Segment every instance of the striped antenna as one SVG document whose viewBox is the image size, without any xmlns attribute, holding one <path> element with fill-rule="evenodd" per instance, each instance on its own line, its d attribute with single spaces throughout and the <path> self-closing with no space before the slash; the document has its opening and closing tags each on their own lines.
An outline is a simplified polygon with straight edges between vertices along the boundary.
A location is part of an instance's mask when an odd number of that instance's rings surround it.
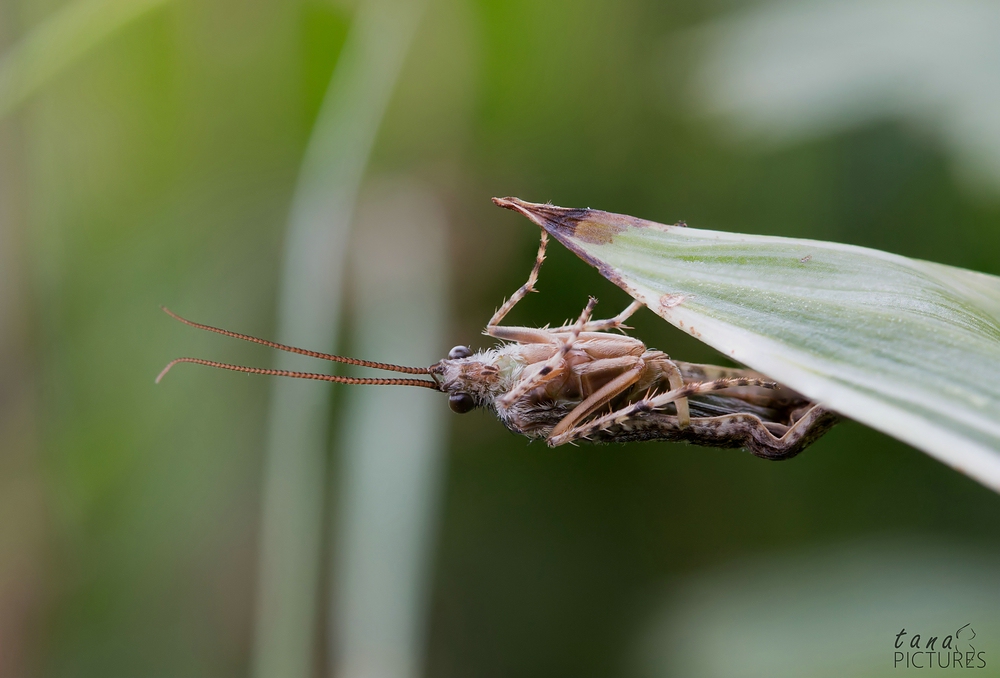
<svg viewBox="0 0 1000 678">
<path fill-rule="evenodd" d="M 339 383 L 365 385 L 398 385 L 419 386 L 439 390 L 438 384 L 433 381 L 421 379 L 391 378 L 359 378 L 284 370 L 260 368 L 237 365 L 188 357 L 182 357 L 172 361 L 160 372 L 155 381 L 157 384 L 177 363 L 191 363 L 252 374 L 279 376 L 334 382 Z"/>
<path fill-rule="evenodd" d="M 313 357 L 336 362 L 410 374 L 430 374 L 429 368 L 412 367 L 402 366 L 358 359 L 313 351 L 285 345 L 251 336 L 222 329 L 188 320 L 174 313 L 164 306 L 160 306 L 163 311 L 177 320 L 192 327 L 259 344 L 287 352 Z"/>
<path fill-rule="evenodd" d="M 397 378 L 360 378 L 244 366 L 188 357 L 171 360 L 156 378 L 155 383 L 159 383 L 164 376 L 178 363 L 191 363 L 252 374 L 279 376 L 361 385 L 398 385 L 417 386 L 440 390 L 438 383 L 432 380 Z M 288 352 L 336 362 L 410 374 L 430 374 L 430 368 L 409 367 L 364 360 L 313 351 L 285 345 L 251 336 L 222 329 L 188 320 L 174 313 L 165 307 L 161 307 L 163 311 L 180 322 L 196 328 L 255 343 Z"/>
</svg>

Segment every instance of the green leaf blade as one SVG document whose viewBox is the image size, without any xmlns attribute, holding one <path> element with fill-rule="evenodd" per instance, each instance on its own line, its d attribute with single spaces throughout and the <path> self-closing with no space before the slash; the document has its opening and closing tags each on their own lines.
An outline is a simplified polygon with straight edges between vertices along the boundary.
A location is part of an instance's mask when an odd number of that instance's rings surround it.
<svg viewBox="0 0 1000 678">
<path fill-rule="evenodd" d="M 504 198 L 498 204 L 521 212 L 661 317 L 730 357 L 783 383 L 849 417 L 901 439 L 1000 492 L 1000 278 L 856 246 L 808 240 L 717 232 L 665 225 L 594 210 L 573 210 Z"/>
</svg>

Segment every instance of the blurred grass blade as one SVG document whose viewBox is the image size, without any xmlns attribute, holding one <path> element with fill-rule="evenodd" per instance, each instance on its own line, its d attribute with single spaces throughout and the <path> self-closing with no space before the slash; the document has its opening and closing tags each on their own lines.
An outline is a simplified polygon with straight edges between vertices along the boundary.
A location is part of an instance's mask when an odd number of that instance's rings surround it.
<svg viewBox="0 0 1000 678">
<path fill-rule="evenodd" d="M 423 672 L 428 616 L 430 563 L 434 540 L 445 439 L 444 427 L 448 411 L 444 396 L 402 388 L 361 388 L 351 391 L 338 432 L 341 465 L 337 474 L 339 487 L 333 555 L 330 675 L 339 678 L 418 678 Z M 439 360 L 446 340 L 448 251 L 444 209 L 429 191 L 407 181 L 382 182 L 360 205 L 352 247 L 352 305 L 357 311 L 353 344 L 373 356 L 389 356 L 406 365 L 429 365 Z"/>
<path fill-rule="evenodd" d="M 0 118 L 22 103 L 70 64 L 125 25 L 169 1 L 167 0 L 79 0 L 69 4 L 44 21 L 11 48 L 0 60 Z"/>
<path fill-rule="evenodd" d="M 335 349 L 348 236 L 357 195 L 376 135 L 425 3 L 406 0 L 366 0 L 359 5 L 314 126 L 304 158 L 289 219 L 278 308 L 279 342 L 327 351 Z M 313 673 L 318 614 L 323 501 L 328 443 L 327 421 L 331 390 L 324 385 L 290 380 L 275 380 L 272 393 L 265 458 L 256 630 L 251 673 L 258 678 L 310 678 Z M 276 366 L 282 369 L 317 369 L 297 356 L 285 353 L 277 357 Z"/>
<path fill-rule="evenodd" d="M 611 280 L 663 318 L 736 361 L 764 373 L 847 416 L 913 445 L 1000 492 L 1000 278 L 860 247 L 827 242 L 718 232 L 663 225 L 617 214 L 528 203 L 512 198 L 495 202 L 526 215 Z"/>
</svg>

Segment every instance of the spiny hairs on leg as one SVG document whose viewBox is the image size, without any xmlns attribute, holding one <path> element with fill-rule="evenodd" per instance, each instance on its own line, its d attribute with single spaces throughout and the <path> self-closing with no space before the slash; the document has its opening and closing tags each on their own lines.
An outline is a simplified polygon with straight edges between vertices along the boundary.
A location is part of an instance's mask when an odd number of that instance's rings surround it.
<svg viewBox="0 0 1000 678">
<path fill-rule="evenodd" d="M 586 322 L 581 328 L 581 332 L 601 332 L 616 329 L 618 330 L 633 329 L 624 325 L 624 322 L 640 309 L 646 305 L 640 301 L 634 301 L 625 309 L 614 318 Z M 570 324 L 568 323 L 551 329 L 554 332 L 562 332 L 571 331 L 577 323 Z"/>
<path fill-rule="evenodd" d="M 641 415 L 663 407 L 679 399 L 698 394 L 740 386 L 755 386 L 774 389 L 779 387 L 776 382 L 746 377 L 716 379 L 708 382 L 694 382 L 658 395 L 648 396 L 617 411 L 606 414 L 576 428 L 547 440 L 549 446 L 556 446 L 577 438 L 585 438 Z"/>
<path fill-rule="evenodd" d="M 498 325 L 514 306 L 530 292 L 536 291 L 534 286 L 537 281 L 540 268 L 545 259 L 545 252 L 548 240 L 548 234 L 543 230 L 541 231 L 540 244 L 536 256 L 535 262 L 527 280 L 508 300 L 504 302 L 487 324 L 488 327 Z"/>
<path fill-rule="evenodd" d="M 590 321 L 593 311 L 597 303 L 597 299 L 593 297 L 589 297 L 587 304 L 581 313 L 576 323 L 570 329 L 570 336 L 562 344 L 560 351 L 564 357 L 569 352 L 583 330 Z"/>
</svg>

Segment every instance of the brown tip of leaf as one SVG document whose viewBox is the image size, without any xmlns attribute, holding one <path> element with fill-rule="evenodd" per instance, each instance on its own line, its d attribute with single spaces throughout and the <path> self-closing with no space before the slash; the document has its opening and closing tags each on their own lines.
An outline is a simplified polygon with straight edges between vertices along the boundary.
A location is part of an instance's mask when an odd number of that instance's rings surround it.
<svg viewBox="0 0 1000 678">
<path fill-rule="evenodd" d="M 515 210 L 517 209 L 516 204 L 522 202 L 518 199 L 513 197 L 507 197 L 503 198 L 497 197 L 493 197 L 492 202 L 496 205 L 503 208 Z"/>
<path fill-rule="evenodd" d="M 530 203 L 514 197 L 492 198 L 495 205 L 519 212 L 566 244 L 566 239 L 575 240 L 590 244 L 604 245 L 612 242 L 614 236 L 626 229 L 625 220 L 631 218 L 596 210 L 558 207 L 550 204 Z"/>
<path fill-rule="evenodd" d="M 558 207 L 550 204 L 543 204 L 527 202 L 515 197 L 498 198 L 494 196 L 493 201 L 495 205 L 521 213 L 537 224 L 548 230 L 547 224 L 558 222 L 565 212 L 586 212 L 590 210 L 576 210 Z"/>
</svg>

